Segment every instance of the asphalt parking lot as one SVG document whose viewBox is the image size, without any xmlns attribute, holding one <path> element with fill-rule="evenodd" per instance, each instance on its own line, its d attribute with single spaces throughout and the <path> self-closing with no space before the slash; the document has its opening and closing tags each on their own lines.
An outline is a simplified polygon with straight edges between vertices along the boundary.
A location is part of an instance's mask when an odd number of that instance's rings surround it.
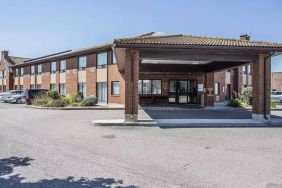
<svg viewBox="0 0 282 188">
<path fill-rule="evenodd" d="M 123 111 L 69 111 L 43 110 L 26 108 L 22 105 L 0 103 L 0 188 L 21 187 L 27 188 L 48 187 L 56 188 L 69 187 L 125 187 L 129 188 L 142 187 L 219 187 L 278 188 L 282 187 L 282 128 L 199 128 L 177 129 L 161 129 L 157 127 L 94 127 L 90 125 L 91 120 L 109 118 L 113 119 L 123 117 Z"/>
</svg>

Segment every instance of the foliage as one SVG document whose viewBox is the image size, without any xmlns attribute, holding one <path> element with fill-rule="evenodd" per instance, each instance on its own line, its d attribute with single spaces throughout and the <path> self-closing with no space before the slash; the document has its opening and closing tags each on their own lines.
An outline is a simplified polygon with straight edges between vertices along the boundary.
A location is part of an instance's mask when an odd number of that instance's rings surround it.
<svg viewBox="0 0 282 188">
<path fill-rule="evenodd" d="M 236 99 L 231 99 L 228 103 L 227 105 L 231 107 L 242 107 L 242 103 L 239 99 L 235 98 Z"/>
<path fill-rule="evenodd" d="M 45 107 L 64 107 L 68 105 L 65 101 L 66 100 L 60 99 L 55 99 L 57 100 L 52 99 L 50 100 L 49 100 L 47 104 L 46 103 Z"/>
<path fill-rule="evenodd" d="M 271 99 L 270 105 L 271 109 L 276 108 L 276 101 L 272 100 Z"/>
<path fill-rule="evenodd" d="M 32 105 L 37 106 L 47 106 L 45 105 L 49 102 L 50 98 L 47 94 L 46 95 L 42 95 L 38 96 L 32 101 Z"/>
<path fill-rule="evenodd" d="M 73 107 L 76 107 L 81 106 L 81 103 L 71 103 L 72 108 Z"/>
<path fill-rule="evenodd" d="M 95 106 L 97 103 L 98 102 L 97 97 L 92 95 L 92 96 L 85 97 L 82 101 L 81 104 L 81 106 Z"/>
<path fill-rule="evenodd" d="M 80 92 L 76 94 L 72 94 L 68 96 L 69 101 L 71 104 L 74 103 L 78 103 L 82 102 L 83 98 L 84 98 L 82 93 Z"/>
<path fill-rule="evenodd" d="M 47 92 L 48 97 L 49 97 L 55 100 L 58 99 L 62 98 L 61 97 L 58 91 L 54 90 L 51 90 Z"/>
<path fill-rule="evenodd" d="M 241 92 L 241 100 L 249 105 L 251 105 L 252 101 L 251 102 L 252 98 L 252 87 L 245 87 L 247 88 L 243 88 Z"/>
</svg>

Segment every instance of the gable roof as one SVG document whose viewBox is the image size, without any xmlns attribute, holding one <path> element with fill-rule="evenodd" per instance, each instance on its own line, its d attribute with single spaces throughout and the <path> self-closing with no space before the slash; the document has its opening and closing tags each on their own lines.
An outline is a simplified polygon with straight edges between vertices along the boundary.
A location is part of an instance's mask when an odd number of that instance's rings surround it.
<svg viewBox="0 0 282 188">
<path fill-rule="evenodd" d="M 150 35 L 119 39 L 114 39 L 114 45 L 118 47 L 181 47 L 185 48 L 194 47 L 224 47 L 247 48 L 269 48 L 269 49 L 273 48 L 282 49 L 282 43 L 276 43 L 257 41 L 247 41 L 214 37 L 195 36 L 191 35 L 185 35 L 181 34 L 177 35 L 156 35 L 152 34 Z"/>
</svg>

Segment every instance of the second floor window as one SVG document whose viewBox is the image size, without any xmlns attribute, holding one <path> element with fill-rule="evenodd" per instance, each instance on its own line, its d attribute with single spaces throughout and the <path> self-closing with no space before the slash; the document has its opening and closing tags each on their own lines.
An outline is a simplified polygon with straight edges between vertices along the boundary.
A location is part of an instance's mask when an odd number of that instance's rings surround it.
<svg viewBox="0 0 282 188">
<path fill-rule="evenodd" d="M 35 66 L 31 66 L 31 75 L 35 75 Z"/>
<path fill-rule="evenodd" d="M 251 65 L 249 65 L 248 64 L 247 69 L 248 74 L 251 74 Z"/>
<path fill-rule="evenodd" d="M 20 68 L 20 76 L 22 77 L 24 74 L 24 68 L 22 68 L 24 67 Z"/>
<path fill-rule="evenodd" d="M 242 72 L 245 73 L 246 71 L 246 66 L 243 66 L 242 68 Z"/>
<path fill-rule="evenodd" d="M 51 71 L 49 72 L 53 73 L 56 73 L 56 62 L 51 62 Z"/>
<path fill-rule="evenodd" d="M 105 53 L 99 53 L 97 56 L 97 68 L 106 68 L 107 66 L 107 52 L 103 52 Z"/>
<path fill-rule="evenodd" d="M 3 78 L 3 73 L 4 72 L 0 71 L 0 78 Z"/>
<path fill-rule="evenodd" d="M 7 75 L 7 73 L 5 69 L 3 72 L 4 77 L 8 76 Z"/>
<path fill-rule="evenodd" d="M 87 63 L 87 59 L 86 56 L 82 56 L 84 57 L 79 57 L 79 70 L 85 70 L 86 68 Z"/>
<path fill-rule="evenodd" d="M 15 76 L 18 76 L 19 74 L 18 69 L 15 69 Z"/>
<path fill-rule="evenodd" d="M 40 75 L 42 74 L 42 64 L 38 65 L 37 66 L 37 74 Z"/>
<path fill-rule="evenodd" d="M 61 60 L 60 63 L 60 72 L 65 72 L 66 68 L 66 60 Z"/>
</svg>

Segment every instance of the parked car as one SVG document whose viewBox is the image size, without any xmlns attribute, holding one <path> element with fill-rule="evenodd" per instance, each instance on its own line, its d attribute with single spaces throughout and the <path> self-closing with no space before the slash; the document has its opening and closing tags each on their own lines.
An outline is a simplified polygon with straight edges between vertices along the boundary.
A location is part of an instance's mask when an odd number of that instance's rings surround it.
<svg viewBox="0 0 282 188">
<path fill-rule="evenodd" d="M 1 101 L 8 102 L 8 100 L 11 96 L 19 94 L 23 91 L 20 90 L 12 90 L 8 92 L 7 92 L 1 97 Z"/>
<path fill-rule="evenodd" d="M 282 103 L 282 92 L 274 91 L 272 91 L 271 94 L 271 100 L 281 103 Z"/>
<path fill-rule="evenodd" d="M 25 102 L 24 93 L 25 92 L 21 90 L 16 93 L 18 94 L 11 95 L 11 96 L 7 98 L 7 102 L 11 103 L 15 103 L 20 104 Z"/>
<path fill-rule="evenodd" d="M 23 99 L 26 103 L 26 104 L 30 105 L 33 100 L 38 96 L 45 94 L 48 90 L 40 89 L 25 89 L 23 95 Z"/>
<path fill-rule="evenodd" d="M 2 98 L 5 93 L 5 92 L 1 93 L 0 94 L 0 102 Z"/>
</svg>

